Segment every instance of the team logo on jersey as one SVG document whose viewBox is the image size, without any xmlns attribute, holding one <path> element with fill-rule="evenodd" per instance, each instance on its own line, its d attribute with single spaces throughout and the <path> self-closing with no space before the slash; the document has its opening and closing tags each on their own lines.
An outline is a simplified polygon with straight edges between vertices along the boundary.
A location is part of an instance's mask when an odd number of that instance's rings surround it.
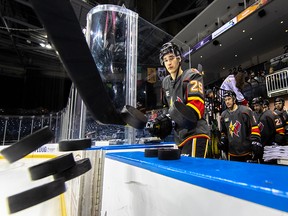
<svg viewBox="0 0 288 216">
<path fill-rule="evenodd" d="M 230 134 L 233 138 L 234 135 L 238 137 L 239 137 L 239 133 L 241 129 L 241 124 L 240 122 L 236 120 L 236 121 L 233 125 L 231 120 L 231 123 L 230 121 L 229 130 Z"/>
<path fill-rule="evenodd" d="M 264 128 L 264 125 L 261 121 L 258 125 L 260 131 L 261 133 Z"/>
</svg>

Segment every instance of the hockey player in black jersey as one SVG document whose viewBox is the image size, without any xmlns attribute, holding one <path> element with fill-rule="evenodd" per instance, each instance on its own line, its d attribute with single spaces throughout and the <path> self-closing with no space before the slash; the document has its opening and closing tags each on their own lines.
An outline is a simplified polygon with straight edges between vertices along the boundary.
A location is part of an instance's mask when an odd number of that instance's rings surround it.
<svg viewBox="0 0 288 216">
<path fill-rule="evenodd" d="M 286 143 L 288 146 L 288 117 L 287 110 L 284 109 L 285 101 L 283 98 L 279 97 L 277 97 L 276 99 L 275 97 L 274 104 L 275 110 L 274 110 L 281 118 L 285 125 L 284 128 L 285 126 L 285 133 Z"/>
<path fill-rule="evenodd" d="M 280 117 L 276 112 L 269 110 L 264 110 L 264 105 L 263 100 L 261 97 L 257 97 L 252 99 L 252 105 L 254 108 L 254 112 L 257 113 L 258 118 L 256 119 L 260 130 L 261 138 L 261 142 L 264 148 L 266 146 L 277 145 L 285 145 L 285 134 L 284 136 L 285 131 L 284 127 L 285 125 Z M 263 162 L 263 158 L 261 158 L 260 161 Z"/>
<path fill-rule="evenodd" d="M 265 99 L 263 101 L 263 110 L 265 111 L 266 110 L 270 110 L 270 104 L 269 100 Z"/>
<path fill-rule="evenodd" d="M 223 96 L 227 109 L 222 112 L 220 121 L 221 127 L 221 140 L 219 143 L 219 148 L 227 153 L 228 157 L 228 160 L 235 161 L 240 161 L 245 162 L 253 160 L 257 160 L 262 157 L 263 153 L 263 148 L 260 142 L 260 131 L 255 118 L 253 111 L 249 107 L 241 105 L 237 105 L 236 94 L 232 91 L 226 91 Z"/>
<path fill-rule="evenodd" d="M 160 134 L 162 137 L 171 133 L 171 130 L 163 134 L 162 127 L 171 128 L 169 122 L 175 122 L 174 129 L 174 138 L 175 142 L 181 150 L 181 156 L 201 157 L 205 158 L 207 154 L 208 144 L 210 137 L 210 133 L 208 125 L 204 117 L 204 112 L 205 108 L 204 103 L 204 91 L 203 78 L 197 69 L 194 68 L 183 71 L 181 67 L 181 61 L 182 61 L 180 49 L 174 42 L 164 43 L 161 49 L 159 57 L 161 65 L 164 65 L 169 74 L 162 80 L 162 98 L 163 106 L 168 108 L 168 115 L 162 115 L 158 117 L 151 123 L 148 122 L 148 128 L 150 132 L 156 136 Z"/>
</svg>

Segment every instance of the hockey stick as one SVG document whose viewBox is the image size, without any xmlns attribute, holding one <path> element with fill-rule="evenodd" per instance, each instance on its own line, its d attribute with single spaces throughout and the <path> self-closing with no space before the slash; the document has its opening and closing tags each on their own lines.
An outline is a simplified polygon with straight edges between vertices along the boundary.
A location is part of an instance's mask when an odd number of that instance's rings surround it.
<svg viewBox="0 0 288 216">
<path fill-rule="evenodd" d="M 95 120 L 105 124 L 114 124 L 123 125 L 125 124 L 120 114 L 116 109 L 109 96 L 106 90 L 87 43 L 83 34 L 81 28 L 70 1 L 66 0 L 31 0 L 33 6 L 35 11 L 47 32 L 49 39 L 52 41 L 53 45 L 58 52 L 62 62 L 66 69 L 69 76 L 75 85 L 80 94 L 80 95 L 88 109 L 95 119 Z"/>
</svg>

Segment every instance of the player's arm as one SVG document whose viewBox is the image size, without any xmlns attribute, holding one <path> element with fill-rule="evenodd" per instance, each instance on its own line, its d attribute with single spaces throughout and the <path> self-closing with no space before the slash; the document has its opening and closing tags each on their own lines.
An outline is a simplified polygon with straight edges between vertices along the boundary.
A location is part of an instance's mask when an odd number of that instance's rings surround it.
<svg viewBox="0 0 288 216">
<path fill-rule="evenodd" d="M 203 118 L 205 109 L 204 100 L 204 91 L 203 80 L 202 76 L 198 73 L 192 73 L 185 78 L 183 82 L 184 98 L 186 98 L 186 103 L 178 101 L 174 102 L 169 110 L 171 117 L 176 123 L 178 125 L 183 128 L 191 129 L 195 128 L 199 119 Z"/>
<path fill-rule="evenodd" d="M 269 118 L 268 120 L 269 124 L 273 125 L 275 129 L 276 132 L 274 140 L 275 143 L 273 144 L 280 145 L 285 145 L 285 122 L 284 124 L 280 116 L 273 112 L 274 116 L 273 116 L 274 118 L 273 119 Z"/>
<path fill-rule="evenodd" d="M 256 118 L 253 112 L 250 108 L 247 107 L 247 108 L 244 114 L 245 118 L 247 118 L 246 122 L 251 126 L 249 126 L 250 128 L 250 136 L 252 141 L 256 141 L 259 142 L 261 141 L 261 137 L 260 130 L 258 126 L 258 124 L 256 120 Z"/>
<path fill-rule="evenodd" d="M 219 142 L 218 143 L 218 147 L 219 149 L 224 151 L 227 152 L 228 150 L 228 144 L 227 129 L 224 121 L 224 117 L 222 113 L 220 120 L 220 127 L 221 137 Z"/>
<path fill-rule="evenodd" d="M 195 114 L 199 120 L 200 119 L 203 118 L 205 109 L 204 94 L 204 90 L 203 79 L 202 75 L 198 73 L 194 73 L 190 78 L 191 79 L 184 82 L 187 82 L 187 85 L 185 93 L 186 95 L 187 101 L 186 105 L 190 107 L 195 113 Z"/>
<path fill-rule="evenodd" d="M 262 158 L 263 154 L 263 147 L 261 143 L 261 137 L 260 130 L 257 123 L 255 116 L 253 112 L 250 108 L 247 107 L 246 111 L 244 114 L 247 119 L 248 124 L 250 124 L 250 134 L 251 144 L 251 148 L 253 155 L 253 159 L 259 160 L 258 159 Z"/>
</svg>

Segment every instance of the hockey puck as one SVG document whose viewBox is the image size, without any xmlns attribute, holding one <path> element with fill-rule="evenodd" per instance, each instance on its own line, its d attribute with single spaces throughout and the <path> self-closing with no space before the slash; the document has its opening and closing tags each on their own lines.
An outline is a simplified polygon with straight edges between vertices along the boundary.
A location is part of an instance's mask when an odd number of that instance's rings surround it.
<svg viewBox="0 0 288 216">
<path fill-rule="evenodd" d="M 146 150 L 145 148 L 144 155 L 146 157 L 158 157 L 158 148 L 147 148 Z"/>
<path fill-rule="evenodd" d="M 32 180 L 36 180 L 58 173 L 70 168 L 76 164 L 72 153 L 68 154 L 62 155 L 44 162 L 31 167 L 29 167 L 29 169 L 30 175 Z"/>
<path fill-rule="evenodd" d="M 129 125 L 137 129 L 143 129 L 145 126 L 147 122 L 147 118 L 146 117 L 142 112 L 135 108 L 129 105 L 125 105 L 122 110 L 121 113 L 121 115 L 124 121 Z"/>
<path fill-rule="evenodd" d="M 24 157 L 33 151 L 52 140 L 54 136 L 53 132 L 52 132 L 47 125 L 39 130 L 27 136 L 15 143 L 4 149 L 0 152 L 10 163 L 12 163 Z"/>
<path fill-rule="evenodd" d="M 158 159 L 161 160 L 176 160 L 180 159 L 180 155 L 181 153 L 180 149 L 164 148 L 160 148 L 158 151 Z"/>
<path fill-rule="evenodd" d="M 91 148 L 92 144 L 92 142 L 90 138 L 86 139 L 82 139 L 66 140 L 61 140 L 59 143 L 59 151 L 71 151 L 80 150 L 84 150 L 88 148 Z"/>
<path fill-rule="evenodd" d="M 169 110 L 169 113 L 172 119 L 173 120 L 177 123 L 176 124 L 183 128 L 187 128 L 192 129 L 196 127 L 197 121 L 198 119 L 195 112 L 194 113 L 193 109 L 187 106 L 181 102 L 175 101 Z"/>
<path fill-rule="evenodd" d="M 92 168 L 91 163 L 89 158 L 85 158 L 75 162 L 77 163 L 72 167 L 62 172 L 58 173 L 54 175 L 53 175 L 55 179 L 62 178 L 64 178 L 66 182 L 67 181 L 77 177 L 85 173 L 91 169 Z"/>
<path fill-rule="evenodd" d="M 38 204 L 42 202 L 46 201 L 63 193 L 66 191 L 65 183 L 64 179 L 58 178 L 60 179 L 55 180 L 51 182 L 31 189 L 11 196 L 7 198 L 8 202 L 9 210 L 11 214 L 20 211 Z"/>
</svg>

